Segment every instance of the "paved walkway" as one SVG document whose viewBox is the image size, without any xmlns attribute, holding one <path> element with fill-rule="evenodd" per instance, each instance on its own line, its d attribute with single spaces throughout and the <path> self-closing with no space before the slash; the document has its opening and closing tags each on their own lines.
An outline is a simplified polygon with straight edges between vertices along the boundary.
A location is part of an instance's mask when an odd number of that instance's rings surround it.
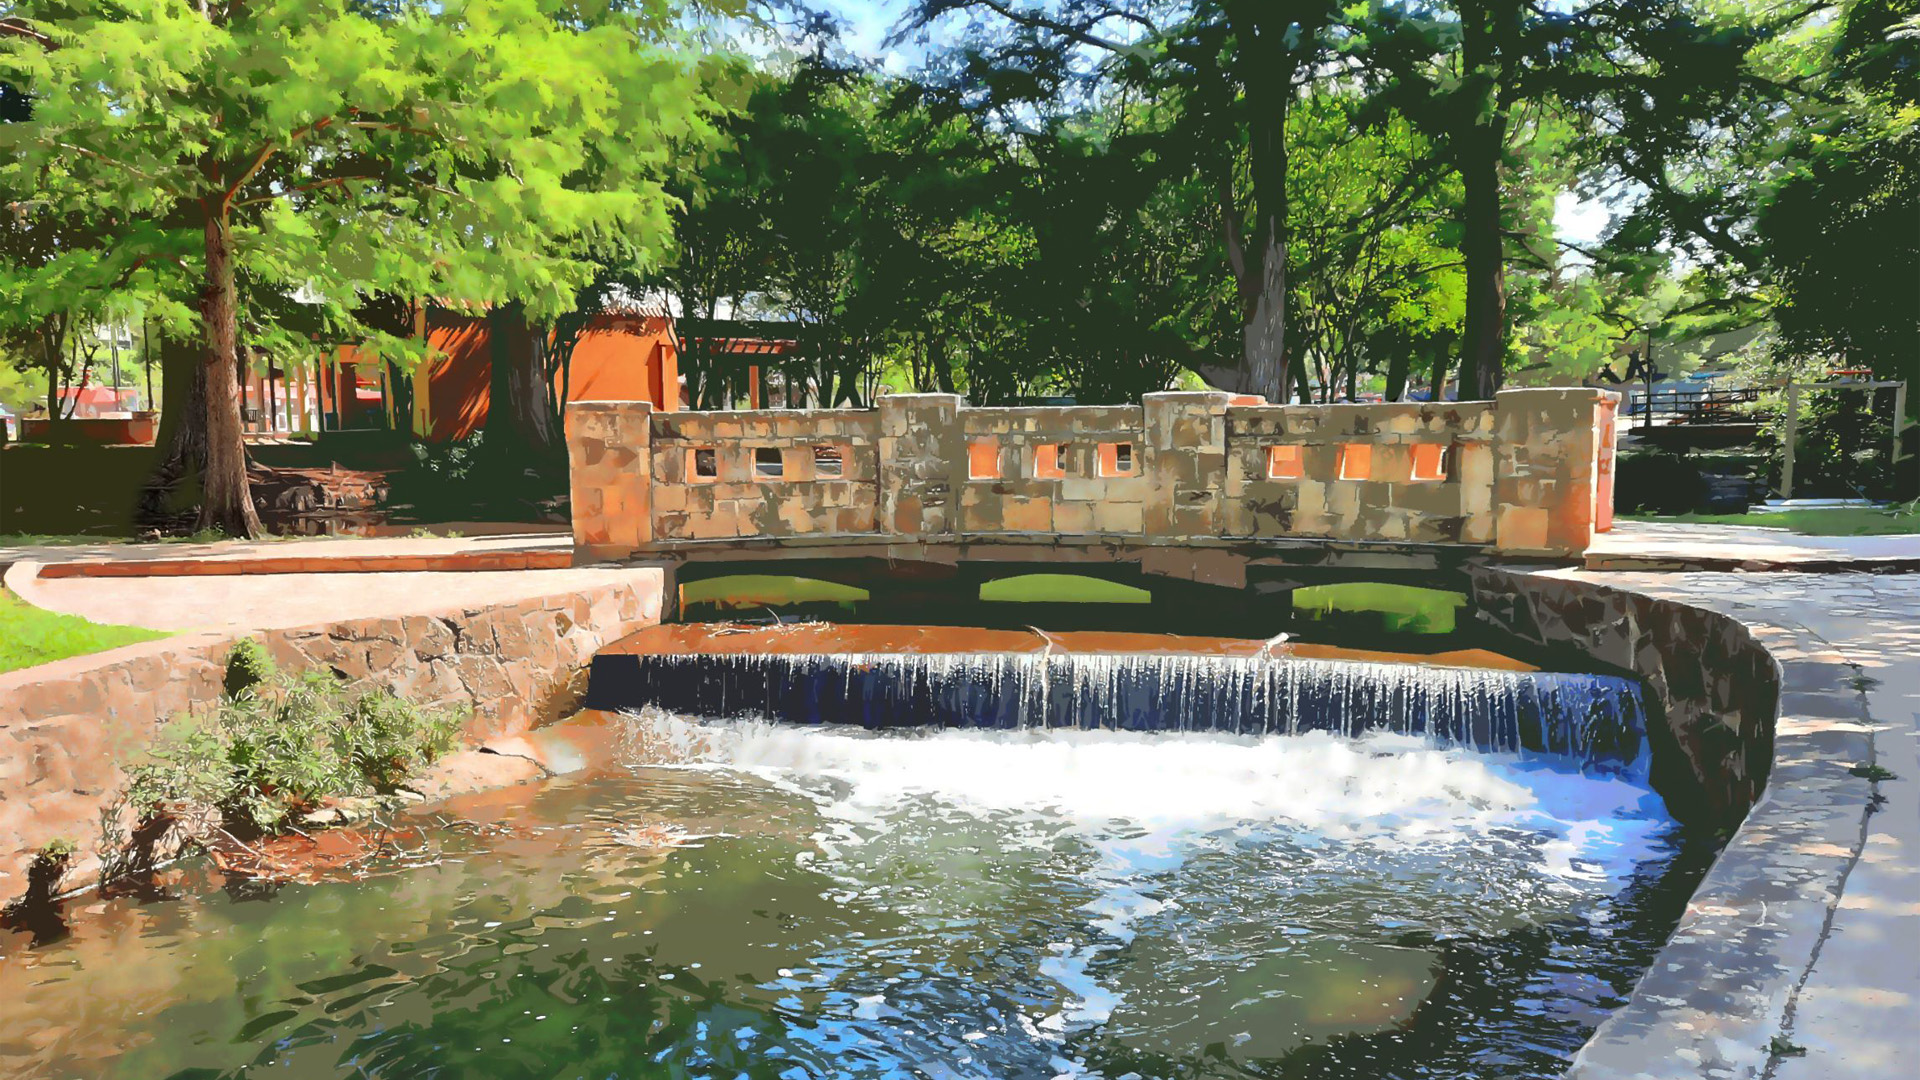
<svg viewBox="0 0 1920 1080">
<path fill-rule="evenodd" d="M 0 546 L 0 567 L 26 559 L 45 564 L 101 560 L 121 562 L 194 560 L 219 562 L 263 558 L 347 559 L 480 553 L 571 551 L 571 534 L 540 532 L 458 537 L 389 538 L 327 538 L 201 543 L 111 543 L 60 545 Z"/>
<path fill-rule="evenodd" d="M 1858 671 L 1870 727 L 1871 763 L 1893 775 L 1876 786 L 1885 803 L 1865 820 L 1860 847 L 1805 981 L 1790 1008 L 1786 1041 L 1806 1053 L 1776 1057 L 1767 1075 L 1778 1080 L 1904 1078 L 1920 1063 L 1920 575 L 1850 574 L 1661 574 L 1573 573 L 1566 574 L 1725 612 L 1750 623 L 1779 626 L 1830 651 Z M 1801 697 L 1790 684 L 1782 712 L 1793 713 Z"/>
<path fill-rule="evenodd" d="M 657 570 L 577 569 L 520 571 L 353 573 L 116 579 L 77 578 L 22 581 L 10 573 L 7 583 L 27 601 L 42 608 L 78 615 L 97 622 L 140 626 L 165 630 L 214 629 L 281 629 L 349 619 L 382 617 L 480 607 L 566 593 L 640 574 L 658 574 Z"/>
<path fill-rule="evenodd" d="M 1920 569 L 1920 534 L 1877 536 L 1804 536 L 1782 529 L 1727 525 L 1618 521 L 1609 532 L 1597 534 L 1587 556 L 1587 569 L 1652 570 L 1714 569 L 1789 570 L 1800 568 L 1833 570 L 1852 565 L 1861 568 Z"/>
</svg>

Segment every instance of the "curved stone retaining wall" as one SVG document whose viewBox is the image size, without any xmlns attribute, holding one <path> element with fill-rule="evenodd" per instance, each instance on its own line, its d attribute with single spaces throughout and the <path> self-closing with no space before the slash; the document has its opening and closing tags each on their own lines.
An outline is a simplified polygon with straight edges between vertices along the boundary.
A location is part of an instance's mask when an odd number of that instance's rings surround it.
<svg viewBox="0 0 1920 1080">
<path fill-rule="evenodd" d="M 1675 818 L 1689 824 L 1729 830 L 1740 823 L 1767 784 L 1773 760 L 1781 681 L 1779 665 L 1746 626 L 1731 617 L 1684 604 L 1535 571 L 1481 566 L 1467 569 L 1470 597 L 1482 621 L 1533 646 L 1596 660 L 1643 678 L 1658 716 L 1650 718 L 1651 780 Z"/>
<path fill-rule="evenodd" d="M 101 814 L 112 804 L 125 778 L 120 765 L 134 759 L 167 720 L 218 700 L 226 655 L 241 634 L 199 632 L 0 674 L 0 905 L 25 891 L 28 867 L 39 848 L 56 838 L 76 841 L 82 850 L 66 882 L 72 888 L 97 876 Z M 619 583 L 481 608 L 347 621 L 255 633 L 284 668 L 330 670 L 354 684 L 383 686 L 420 703 L 472 708 L 466 735 L 474 742 L 517 734 L 570 712 L 584 687 L 584 666 L 602 646 L 660 620 L 661 574 L 640 569 Z"/>
<path fill-rule="evenodd" d="M 1670 585 L 1635 580 L 1632 590 L 1555 572 L 1522 572 L 1490 568 L 1473 571 L 1472 590 L 1484 618 L 1539 646 L 1570 648 L 1641 675 L 1667 717 L 1650 722 L 1655 783 L 1676 817 L 1730 834 L 1671 935 L 1623 1005 L 1603 1022 L 1566 1073 L 1570 1080 L 1688 1080 L 1702 1076 L 1754 1080 L 1780 1070 L 1796 1000 L 1830 931 L 1851 871 L 1861 856 L 1876 789 L 1857 767 L 1874 759 L 1874 721 L 1867 711 L 1860 669 L 1808 631 L 1790 629 L 1792 615 L 1763 594 L 1702 597 L 1676 577 Z"/>
</svg>

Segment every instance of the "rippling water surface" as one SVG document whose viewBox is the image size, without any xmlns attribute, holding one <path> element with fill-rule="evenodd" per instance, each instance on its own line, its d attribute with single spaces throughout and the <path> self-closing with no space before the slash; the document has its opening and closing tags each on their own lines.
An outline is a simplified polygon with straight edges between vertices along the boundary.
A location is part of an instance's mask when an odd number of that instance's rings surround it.
<svg viewBox="0 0 1920 1080">
<path fill-rule="evenodd" d="M 1651 792 L 1623 777 L 1592 778 L 1511 757 L 1434 749 L 1412 739 L 943 731 L 878 735 L 744 723 L 698 723 L 655 714 L 635 721 L 629 752 L 640 765 L 457 801 L 426 833 L 425 865 L 349 883 L 185 889 L 168 899 L 98 901 L 72 913 L 73 936 L 37 950 L 0 942 L 0 1075 L 127 1077 L 932 1077 L 1552 1076 L 1631 985 L 1676 919 L 1706 854 L 1679 840 Z"/>
</svg>

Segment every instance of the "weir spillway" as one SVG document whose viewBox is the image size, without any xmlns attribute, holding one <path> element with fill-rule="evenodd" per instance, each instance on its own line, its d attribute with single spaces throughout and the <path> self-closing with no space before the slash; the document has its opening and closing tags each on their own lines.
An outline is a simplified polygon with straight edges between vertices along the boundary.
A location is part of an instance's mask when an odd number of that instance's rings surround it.
<svg viewBox="0 0 1920 1080">
<path fill-rule="evenodd" d="M 601 653 L 593 662 L 586 705 L 595 709 L 628 710 L 651 706 L 695 716 L 851 725 L 872 729 L 927 727 L 1102 729 L 1268 735 L 1322 731 L 1351 737 L 1383 730 L 1479 751 L 1541 753 L 1567 758 L 1587 770 L 1644 772 L 1646 715 L 1637 681 L 1612 675 L 1497 670 L 1275 656 L 1043 653 L 626 653 Z"/>
</svg>

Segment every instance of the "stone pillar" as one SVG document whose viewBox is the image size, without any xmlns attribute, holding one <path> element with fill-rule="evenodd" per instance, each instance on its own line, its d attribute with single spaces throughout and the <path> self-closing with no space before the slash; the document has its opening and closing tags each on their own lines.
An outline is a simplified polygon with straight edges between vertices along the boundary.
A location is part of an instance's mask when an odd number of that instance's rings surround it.
<svg viewBox="0 0 1920 1080">
<path fill-rule="evenodd" d="M 652 486 L 650 452 L 652 404 L 641 401 L 576 401 L 566 407 L 565 424 L 570 470 L 571 511 L 576 563 L 629 558 L 652 544 Z"/>
<path fill-rule="evenodd" d="M 1150 539 L 1222 536 L 1226 533 L 1222 495 L 1226 480 L 1227 443 L 1226 414 L 1233 395 L 1217 392 L 1162 392 L 1143 396 L 1145 439 L 1142 473 L 1150 480 L 1144 511 L 1144 533 Z"/>
<path fill-rule="evenodd" d="M 1500 391 L 1496 396 L 1495 450 L 1497 459 L 1494 501 L 1496 550 L 1510 553 L 1567 557 L 1582 554 L 1593 541 L 1603 448 L 1610 454 L 1613 435 L 1612 415 L 1619 398 L 1614 392 L 1588 388 L 1547 388 Z"/>
<path fill-rule="evenodd" d="M 958 414 L 965 400 L 957 394 L 894 394 L 879 398 L 879 530 L 887 537 L 910 541 L 955 539 L 958 526 L 958 492 L 965 481 L 968 457 Z"/>
</svg>

